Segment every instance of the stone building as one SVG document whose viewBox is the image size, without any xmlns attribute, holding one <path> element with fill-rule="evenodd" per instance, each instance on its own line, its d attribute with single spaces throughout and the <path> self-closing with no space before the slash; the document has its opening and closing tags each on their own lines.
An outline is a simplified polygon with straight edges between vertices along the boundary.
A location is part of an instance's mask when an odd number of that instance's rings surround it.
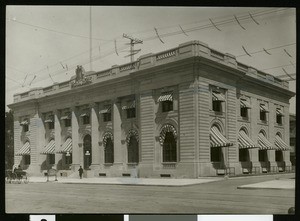
<svg viewBox="0 0 300 221">
<path fill-rule="evenodd" d="M 14 95 L 14 103 L 8 106 L 14 110 L 14 131 L 15 165 L 20 165 L 31 174 L 43 174 L 49 167 L 54 167 L 64 174 L 71 176 L 76 173 L 81 164 L 84 168 L 87 176 L 129 176 L 136 170 L 139 177 L 157 177 L 196 178 L 202 176 L 215 176 L 219 174 L 239 174 L 277 172 L 287 170 L 291 168 L 289 145 L 289 99 L 295 94 L 288 90 L 288 83 L 237 61 L 235 56 L 209 48 L 207 44 L 197 41 L 190 41 L 172 49 L 155 54 L 147 54 L 140 57 L 134 62 L 122 65 L 114 65 L 110 69 L 98 72 L 85 72 L 81 66 L 77 66 L 76 75 L 67 81 L 43 88 L 36 88 L 24 93 Z"/>
</svg>

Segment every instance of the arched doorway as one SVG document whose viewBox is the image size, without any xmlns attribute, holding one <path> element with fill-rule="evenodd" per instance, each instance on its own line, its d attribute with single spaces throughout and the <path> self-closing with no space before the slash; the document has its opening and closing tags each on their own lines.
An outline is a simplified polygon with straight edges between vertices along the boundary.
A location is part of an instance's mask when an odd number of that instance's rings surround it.
<svg viewBox="0 0 300 221">
<path fill-rule="evenodd" d="M 106 140 L 104 152 L 105 152 L 105 163 L 111 163 L 111 165 L 114 161 L 114 150 L 113 143 L 111 137 L 107 137 Z"/>
<path fill-rule="evenodd" d="M 84 149 L 83 147 L 84 161 L 84 169 L 89 169 L 89 168 L 92 163 L 92 152 L 91 137 L 90 135 L 86 135 L 83 140 L 83 145 Z"/>
<path fill-rule="evenodd" d="M 176 162 L 177 160 L 177 154 L 176 141 L 174 136 L 172 132 L 166 132 L 165 137 L 163 144 L 163 162 Z"/>
<path fill-rule="evenodd" d="M 128 163 L 138 163 L 139 161 L 139 145 L 137 140 L 135 136 L 130 136 L 129 140 L 128 149 Z"/>
</svg>

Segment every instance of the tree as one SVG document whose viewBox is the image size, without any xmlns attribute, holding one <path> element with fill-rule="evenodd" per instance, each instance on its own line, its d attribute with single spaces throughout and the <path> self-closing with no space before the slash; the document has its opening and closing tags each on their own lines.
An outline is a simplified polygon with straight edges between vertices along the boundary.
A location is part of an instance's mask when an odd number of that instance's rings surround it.
<svg viewBox="0 0 300 221">
<path fill-rule="evenodd" d="M 14 123 L 13 112 L 10 110 L 9 112 L 5 112 L 5 169 L 12 169 L 14 162 Z"/>
</svg>

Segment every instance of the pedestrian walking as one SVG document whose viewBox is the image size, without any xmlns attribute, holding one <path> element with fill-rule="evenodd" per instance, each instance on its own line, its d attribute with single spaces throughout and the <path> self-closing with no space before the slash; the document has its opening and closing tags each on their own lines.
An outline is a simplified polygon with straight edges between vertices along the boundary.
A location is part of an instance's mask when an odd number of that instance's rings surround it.
<svg viewBox="0 0 300 221">
<path fill-rule="evenodd" d="M 80 165 L 79 171 L 78 169 L 79 173 L 80 179 L 82 179 L 83 170 L 81 166 Z"/>
</svg>

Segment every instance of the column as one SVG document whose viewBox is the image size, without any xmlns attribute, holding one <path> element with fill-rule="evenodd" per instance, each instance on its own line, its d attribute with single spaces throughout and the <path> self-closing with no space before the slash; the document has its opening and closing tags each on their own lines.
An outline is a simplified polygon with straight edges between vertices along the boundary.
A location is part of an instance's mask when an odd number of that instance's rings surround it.
<svg viewBox="0 0 300 221">
<path fill-rule="evenodd" d="M 290 146 L 290 128 L 289 109 L 289 105 L 285 105 L 287 106 L 284 106 L 284 111 L 283 109 L 284 114 L 283 119 L 284 130 L 283 139 L 288 146 Z M 287 151 L 283 151 L 283 159 L 285 163 L 285 166 L 289 167 L 292 166 L 290 159 L 290 152 L 289 150 Z"/>
<path fill-rule="evenodd" d="M 91 109 L 91 129 L 92 147 L 92 161 L 91 168 L 98 168 L 100 163 L 100 151 L 98 141 L 99 143 L 99 133 L 98 129 L 99 125 L 98 113 L 99 111 L 98 105 L 95 103 L 94 103 L 90 105 Z"/>
<path fill-rule="evenodd" d="M 57 170 L 63 169 L 62 158 L 62 154 L 57 153 L 57 152 L 60 148 L 61 142 L 61 128 L 60 119 L 60 115 L 58 110 L 55 110 L 54 113 L 54 121 L 55 139 L 55 166 Z"/>
<path fill-rule="evenodd" d="M 249 132 L 251 140 L 252 139 L 257 145 L 258 141 L 258 132 L 259 134 L 258 127 L 258 122 L 260 110 L 259 109 L 259 104 L 256 98 L 252 97 L 250 98 L 251 102 L 251 109 L 249 109 L 250 113 L 250 117 L 251 131 Z M 254 149 L 249 149 L 250 160 L 252 161 L 253 173 L 255 169 L 255 168 L 259 168 L 260 171 L 261 164 L 259 163 L 259 159 L 258 155 L 259 151 L 259 148 L 252 148 Z"/>
<path fill-rule="evenodd" d="M 274 104 L 274 103 L 269 102 L 269 113 L 267 113 L 268 127 L 268 136 L 267 136 L 269 141 L 275 146 L 275 129 L 276 111 L 276 107 Z M 270 169 L 274 168 L 276 172 L 277 170 L 277 163 L 275 160 L 275 150 L 268 150 L 268 159 L 270 163 L 271 168 Z"/>
<path fill-rule="evenodd" d="M 46 155 L 44 155 L 40 154 L 45 143 L 45 130 L 43 121 L 41 115 L 37 109 L 37 107 L 35 107 L 35 112 L 30 115 L 29 129 L 30 135 L 29 134 L 30 142 L 31 154 L 30 152 L 31 163 L 28 169 L 29 170 L 31 174 L 36 175 L 40 174 L 41 169 L 46 169 L 41 167 L 46 159 Z"/>
<path fill-rule="evenodd" d="M 122 136 L 121 125 L 122 122 L 121 117 L 121 105 L 120 101 L 116 100 L 115 100 L 113 104 L 113 127 L 114 145 L 114 164 L 120 164 L 124 163 L 122 161 L 123 158 L 122 155 L 121 134 Z"/>
<path fill-rule="evenodd" d="M 79 135 L 78 130 L 79 128 L 78 121 L 76 113 L 76 107 L 72 107 L 72 117 L 71 122 L 72 120 L 72 169 L 76 172 L 80 165 L 79 144 L 78 145 Z"/>
</svg>

